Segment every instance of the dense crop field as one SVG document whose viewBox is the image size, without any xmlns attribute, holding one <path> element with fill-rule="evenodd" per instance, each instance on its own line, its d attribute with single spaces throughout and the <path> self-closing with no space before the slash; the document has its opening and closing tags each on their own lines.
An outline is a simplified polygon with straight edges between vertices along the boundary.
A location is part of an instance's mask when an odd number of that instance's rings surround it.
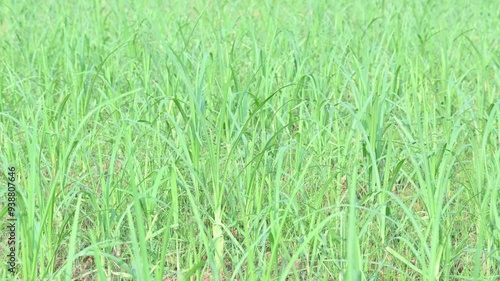
<svg viewBox="0 0 500 281">
<path fill-rule="evenodd" d="M 494 0 L 394 1 L 277 1 L 104 1 L 6 0 L 0 2 L 0 164 L 2 170 L 0 272 L 2 280 L 466 280 L 500 280 L 500 3 Z M 15 249 L 11 252 L 8 238 L 9 218 L 15 218 Z M 15 213 L 9 211 L 7 197 L 16 200 Z M 8 262 L 10 252 L 15 253 L 15 274 Z M 16 185 L 16 197 L 6 189 L 11 181 Z"/>
</svg>

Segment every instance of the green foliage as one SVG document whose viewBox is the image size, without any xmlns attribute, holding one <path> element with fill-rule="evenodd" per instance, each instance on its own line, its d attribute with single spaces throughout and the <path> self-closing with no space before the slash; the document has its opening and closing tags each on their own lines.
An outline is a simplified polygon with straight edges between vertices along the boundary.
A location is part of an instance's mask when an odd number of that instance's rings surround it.
<svg viewBox="0 0 500 281">
<path fill-rule="evenodd" d="M 494 1 L 174 1 L 57 1 L 7 0 L 0 3 L 0 153 L 3 172 L 14 165 L 18 172 L 18 280 L 473 280 L 497 280 L 500 276 L 500 220 L 498 199 L 500 187 L 500 74 L 499 70 L 500 6 Z M 6 263 L 0 264 L 0 277 L 10 281 Z M 6 219 L 1 219 L 0 228 L 5 229 Z M 0 252 L 7 252 L 5 242 Z"/>
</svg>

